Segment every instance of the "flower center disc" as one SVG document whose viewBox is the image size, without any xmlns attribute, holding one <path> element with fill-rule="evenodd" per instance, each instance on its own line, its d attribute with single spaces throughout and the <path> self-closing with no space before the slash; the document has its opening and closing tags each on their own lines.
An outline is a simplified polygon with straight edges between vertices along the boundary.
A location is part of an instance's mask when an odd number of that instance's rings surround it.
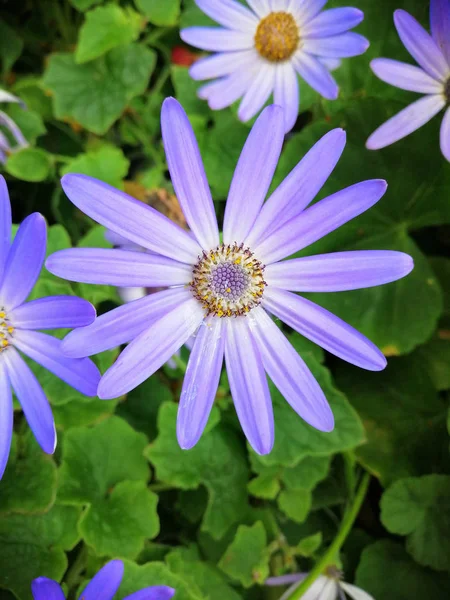
<svg viewBox="0 0 450 600">
<path fill-rule="evenodd" d="M 286 60 L 294 53 L 298 46 L 300 40 L 298 27 L 294 18 L 290 13 L 284 12 L 273 12 L 260 21 L 254 38 L 256 48 L 260 55 L 272 62 L 278 62 Z"/>
<path fill-rule="evenodd" d="M 264 266 L 256 259 L 251 251 L 243 246 L 223 244 L 207 253 L 205 251 L 193 269 L 193 280 L 190 285 L 195 297 L 197 298 L 208 313 L 220 317 L 243 316 L 260 304 L 266 283 L 263 278 Z"/>
<path fill-rule="evenodd" d="M 444 85 L 444 95 L 448 103 L 449 101 L 450 103 L 450 77 Z"/>
<path fill-rule="evenodd" d="M 4 350 L 9 346 L 14 329 L 11 325 L 7 318 L 6 313 L 4 309 L 0 308 L 0 354 Z"/>
</svg>

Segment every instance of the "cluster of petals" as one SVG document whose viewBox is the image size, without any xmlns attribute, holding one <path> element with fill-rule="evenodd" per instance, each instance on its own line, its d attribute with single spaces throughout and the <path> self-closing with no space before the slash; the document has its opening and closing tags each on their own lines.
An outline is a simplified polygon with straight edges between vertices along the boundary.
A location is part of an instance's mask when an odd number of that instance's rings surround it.
<svg viewBox="0 0 450 600">
<path fill-rule="evenodd" d="M 372 342 L 336 316 L 294 292 L 337 291 L 369 287 L 393 281 L 409 273 L 413 265 L 411 257 L 396 251 L 354 251 L 287 259 L 374 205 L 386 191 L 386 181 L 372 180 L 357 183 L 308 207 L 338 162 L 345 145 L 345 132 L 339 129 L 329 132 L 315 145 L 272 194 L 266 199 L 284 139 L 283 109 L 269 105 L 255 123 L 242 150 L 229 191 L 223 226 L 223 245 L 249 248 L 264 266 L 265 289 L 257 305 L 244 315 L 229 317 L 207 312 L 191 290 L 194 268 L 202 256 L 214 254 L 221 241 L 213 203 L 194 133 L 183 109 L 174 98 L 165 100 L 162 111 L 162 133 L 172 182 L 190 231 L 185 231 L 156 210 L 93 178 L 74 174 L 65 175 L 61 183 L 69 199 L 86 214 L 115 233 L 148 250 L 140 253 L 121 249 L 80 248 L 59 251 L 47 259 L 46 267 L 54 274 L 73 281 L 129 287 L 161 287 L 168 288 L 119 307 L 97 318 L 93 324 L 71 332 L 63 342 L 64 353 L 77 358 L 129 343 L 102 378 L 98 390 L 99 398 L 114 398 L 129 392 L 158 370 L 191 336 L 195 337 L 181 393 L 177 429 L 180 447 L 191 448 L 202 434 L 215 397 L 224 358 L 234 404 L 241 424 L 252 447 L 260 454 L 269 453 L 274 443 L 274 418 L 266 373 L 296 412 L 312 426 L 325 432 L 334 429 L 333 415 L 319 384 L 272 317 L 278 317 L 298 332 L 339 357 L 367 370 L 380 370 L 386 366 L 385 358 Z"/>
<path fill-rule="evenodd" d="M 80 596 L 80 600 L 113 600 L 120 586 L 123 577 L 124 569 L 123 561 L 117 560 L 112 560 L 105 565 L 93 578 L 85 588 Z M 45 577 L 39 577 L 32 582 L 32 594 L 34 600 L 65 600 L 65 595 L 60 585 L 55 581 Z M 151 586 L 126 596 L 123 600 L 170 600 L 175 594 L 175 589 L 165 586 Z"/>
<path fill-rule="evenodd" d="M 406 49 L 415 60 L 419 66 L 409 64 L 385 58 L 374 59 L 371 63 L 372 70 L 382 80 L 401 89 L 426 94 L 423 98 L 418 99 L 382 125 L 369 137 L 366 144 L 367 148 L 375 150 L 385 147 L 405 137 L 425 124 L 446 107 L 440 130 L 440 148 L 445 158 L 450 162 L 450 0 L 430 0 L 430 15 L 431 35 L 418 23 L 416 19 L 404 10 L 397 10 L 394 14 L 394 21 L 398 34 Z"/>
<path fill-rule="evenodd" d="M 320 575 L 302 596 L 300 600 L 344 600 L 348 597 L 354 600 L 375 600 L 372 596 L 362 589 L 354 585 L 342 581 L 338 576 L 324 575 Z M 281 596 L 280 600 L 288 600 L 294 591 L 306 577 L 308 573 L 299 573 L 269 578 L 266 580 L 265 585 L 272 586 L 279 586 L 292 584 L 285 593 Z"/>
<path fill-rule="evenodd" d="M 27 146 L 28 144 L 20 129 L 13 119 L 3 111 L 0 111 L 0 126 L 3 126 L 9 133 L 16 142 L 15 146 L 12 146 L 10 141 L 6 135 L 0 130 L 0 163 L 4 164 L 7 159 L 7 155 L 13 151 Z M 0 89 L 0 103 L 17 103 L 24 107 L 25 107 L 24 103 L 17 97 L 3 89 Z"/>
<path fill-rule="evenodd" d="M 88 325 L 94 321 L 96 315 L 94 307 L 88 301 L 72 296 L 55 296 L 26 301 L 37 280 L 45 259 L 46 249 L 46 222 L 41 214 L 33 213 L 22 222 L 12 243 L 11 238 L 12 223 L 11 218 L 11 208 L 5 179 L 0 175 L 0 479 L 3 474 L 8 460 L 13 429 L 13 410 L 12 389 L 15 394 L 38 443 L 46 453 L 53 454 L 56 444 L 56 433 L 51 408 L 42 388 L 30 368 L 21 356 L 22 353 L 48 370 L 86 396 L 96 396 L 100 373 L 93 362 L 86 358 L 70 358 L 64 355 L 61 349 L 62 341 L 37 330 L 78 327 Z"/>
<path fill-rule="evenodd" d="M 333 100 L 337 98 L 339 89 L 329 70 L 338 67 L 341 59 L 363 54 L 369 46 L 367 39 L 351 30 L 363 20 L 364 14 L 358 9 L 350 7 L 334 8 L 322 11 L 328 0 L 247 0 L 246 6 L 236 0 L 194 0 L 201 10 L 223 27 L 190 27 L 182 30 L 180 35 L 185 42 L 197 48 L 216 53 L 211 56 L 196 61 L 189 70 L 194 80 L 213 80 L 199 89 L 199 96 L 207 101 L 211 109 L 216 110 L 224 108 L 242 98 L 238 111 L 239 118 L 246 122 L 258 113 L 273 93 L 274 103 L 283 107 L 285 115 L 285 132 L 293 128 L 298 115 L 300 98 L 298 76 L 325 98 Z M 293 45 L 292 52 L 278 60 L 269 60 L 258 46 L 258 26 L 266 24 L 268 34 L 279 38 L 284 32 L 276 29 L 276 18 L 282 15 L 291 22 L 296 40 Z"/>
</svg>

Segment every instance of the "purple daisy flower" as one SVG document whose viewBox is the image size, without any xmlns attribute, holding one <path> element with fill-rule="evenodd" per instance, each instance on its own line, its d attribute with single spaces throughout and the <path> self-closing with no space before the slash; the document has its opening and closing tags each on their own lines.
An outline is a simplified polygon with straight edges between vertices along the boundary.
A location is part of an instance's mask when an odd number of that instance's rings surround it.
<svg viewBox="0 0 450 600">
<path fill-rule="evenodd" d="M 46 224 L 43 216 L 37 212 L 28 216 L 20 226 L 13 243 L 11 243 L 11 208 L 5 179 L 0 175 L 0 479 L 5 470 L 9 454 L 13 427 L 13 416 L 12 387 L 23 410 L 26 418 L 41 448 L 47 453 L 53 454 L 56 444 L 56 431 L 50 405 L 37 379 L 21 356 L 18 350 L 87 396 L 95 396 L 101 373 L 90 359 L 67 358 L 61 351 L 61 341 L 35 330 L 87 326 L 95 320 L 95 309 L 88 301 L 72 296 L 59 296 L 42 298 L 28 302 L 26 300 L 38 278 L 45 258 L 46 246 Z"/>
<path fill-rule="evenodd" d="M 61 181 L 66 194 L 77 207 L 109 229 L 160 255 L 109 249 L 75 249 L 59 251 L 47 259 L 48 270 L 69 280 L 127 286 L 165 286 L 169 289 L 120 307 L 100 317 L 90 326 L 73 331 L 64 341 L 64 350 L 70 357 L 90 355 L 126 342 L 131 342 L 101 380 L 98 393 L 101 398 L 112 398 L 127 393 L 152 375 L 191 336 L 196 334 L 180 397 L 177 430 L 180 447 L 190 449 L 200 438 L 215 398 L 224 357 L 235 407 L 246 437 L 258 454 L 270 453 L 274 439 L 274 421 L 266 372 L 296 412 L 310 424 L 321 431 L 333 430 L 333 415 L 322 391 L 307 366 L 269 315 L 275 315 L 306 337 L 349 362 L 370 370 L 383 370 L 387 359 L 370 341 L 340 319 L 292 291 L 337 291 L 368 287 L 400 279 L 412 270 L 412 259 L 403 253 L 390 251 L 343 252 L 282 261 L 373 206 L 384 194 L 387 186 L 383 179 L 360 182 L 306 208 L 327 180 L 345 146 L 345 132 L 337 128 L 322 138 L 264 203 L 283 144 L 284 130 L 283 110 L 277 106 L 268 106 L 256 121 L 243 148 L 229 191 L 221 243 L 214 207 L 195 136 L 185 113 L 175 98 L 165 100 L 162 111 L 162 132 L 172 183 L 193 237 L 161 214 L 104 183 L 82 175 L 66 175 Z"/>
<path fill-rule="evenodd" d="M 328 70 L 337 67 L 341 58 L 359 55 L 365 52 L 369 45 L 366 38 L 349 30 L 358 25 L 364 18 L 363 12 L 355 8 L 336 8 L 321 12 L 328 0 L 247 0 L 248 8 L 233 0 L 195 0 L 196 4 L 209 16 L 224 28 L 194 27 L 183 29 L 180 34 L 182 39 L 191 45 L 217 54 L 197 61 L 190 69 L 191 76 L 197 80 L 216 79 L 199 89 L 198 96 L 207 100 L 211 109 L 218 110 L 228 106 L 242 97 L 237 116 L 243 121 L 247 121 L 257 114 L 273 93 L 274 103 L 284 107 L 285 131 L 289 131 L 295 124 L 299 110 L 299 97 L 298 74 L 317 92 L 327 99 L 334 100 L 338 95 L 338 86 Z"/>
<path fill-rule="evenodd" d="M 420 67 L 389 59 L 381 58 L 371 61 L 371 68 L 380 79 L 400 89 L 426 94 L 423 98 L 417 100 L 384 123 L 368 138 L 366 145 L 368 149 L 375 150 L 388 146 L 422 127 L 447 105 L 440 131 L 440 147 L 445 158 L 450 162 L 450 0 L 430 0 L 430 10 L 431 36 L 410 14 L 402 10 L 394 11 L 394 22 L 399 35 L 405 47 Z"/>
<path fill-rule="evenodd" d="M 112 600 L 120 586 L 123 577 L 124 569 L 123 561 L 118 560 L 112 560 L 105 565 L 93 578 L 83 591 L 80 600 Z M 56 582 L 50 579 L 43 577 L 39 577 L 32 582 L 32 593 L 34 600 L 65 600 L 65 595 L 60 585 Z M 166 586 L 155 586 L 145 588 L 130 595 L 122 600 L 169 600 L 175 595 L 175 590 Z"/>
</svg>

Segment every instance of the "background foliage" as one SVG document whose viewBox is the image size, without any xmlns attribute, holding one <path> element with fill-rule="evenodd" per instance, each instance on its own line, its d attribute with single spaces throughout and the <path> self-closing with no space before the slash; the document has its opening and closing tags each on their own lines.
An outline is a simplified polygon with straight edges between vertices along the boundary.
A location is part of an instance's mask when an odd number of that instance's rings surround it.
<svg viewBox="0 0 450 600">
<path fill-rule="evenodd" d="M 351 0 L 366 13 L 359 30 L 372 42 L 365 56 L 345 60 L 335 75 L 342 89 L 338 101 L 325 101 L 304 84 L 301 89 L 301 112 L 294 130 L 288 135 L 273 185 L 280 181 L 319 137 L 334 126 L 347 129 L 348 147 L 321 196 L 368 177 L 386 178 L 390 188 L 377 207 L 307 249 L 305 253 L 367 248 L 394 249 L 410 253 L 416 262 L 412 275 L 397 283 L 367 290 L 329 294 L 308 294 L 370 337 L 390 359 L 386 371 L 370 374 L 330 357 L 293 332 L 288 335 L 324 388 L 337 420 L 333 434 L 318 433 L 295 416 L 274 388 L 272 392 L 276 423 L 276 442 L 272 454 L 260 458 L 247 447 L 236 418 L 225 376 L 207 430 L 196 449 L 181 452 L 175 438 L 175 418 L 186 357 L 183 353 L 176 369 L 164 368 L 126 397 L 112 402 L 85 398 L 43 370 L 38 373 L 55 413 L 59 442 L 55 457 L 42 455 L 17 409 L 12 456 L 0 489 L 0 599 L 30 600 L 30 581 L 41 574 L 63 581 L 71 594 L 110 557 L 125 558 L 126 574 L 118 598 L 144 585 L 166 583 L 177 588 L 175 600 L 275 600 L 282 590 L 261 586 L 266 576 L 308 570 L 334 538 L 346 505 L 351 501 L 358 464 L 373 475 L 368 496 L 340 557 L 345 576 L 381 600 L 403 600 L 428 596 L 438 600 L 450 597 L 450 471 L 447 422 L 450 379 L 450 261 L 448 257 L 450 213 L 450 166 L 439 153 L 437 119 L 392 147 L 375 153 L 365 150 L 364 141 L 377 126 L 412 100 L 413 95 L 378 81 L 369 70 L 370 58 L 381 56 L 408 60 L 392 24 L 393 9 L 403 7 L 428 26 L 428 3 L 421 0 Z M 49 223 L 48 253 L 71 246 L 106 245 L 102 229 L 78 212 L 62 193 L 58 177 L 71 171 L 96 176 L 182 221 L 168 176 L 160 135 L 159 114 L 163 98 L 175 94 L 187 111 L 198 137 L 220 219 L 232 173 L 250 125 L 238 122 L 235 107 L 214 114 L 195 94 L 197 84 L 190 80 L 185 64 L 193 55 L 180 49 L 179 27 L 210 22 L 189 0 L 124 0 L 14 0 L 0 6 L 0 53 L 3 87 L 23 98 L 28 108 L 7 104 L 6 111 L 20 126 L 30 145 L 9 157 L 5 166 L 16 224 L 32 211 L 42 211 Z M 120 302 L 115 288 L 70 284 L 43 271 L 34 295 L 79 294 L 93 302 L 100 314 Z M 96 358 L 103 371 L 115 360 L 114 350 Z M 331 0 L 329 6 L 349 4 Z"/>
</svg>

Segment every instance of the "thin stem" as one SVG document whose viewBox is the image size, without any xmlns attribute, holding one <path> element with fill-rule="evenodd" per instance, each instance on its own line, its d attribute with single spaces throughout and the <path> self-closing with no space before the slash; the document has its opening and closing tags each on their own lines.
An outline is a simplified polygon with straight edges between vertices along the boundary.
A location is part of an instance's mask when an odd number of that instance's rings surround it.
<svg viewBox="0 0 450 600">
<path fill-rule="evenodd" d="M 334 561 L 336 555 L 344 543 L 351 530 L 354 523 L 359 513 L 360 509 L 365 497 L 370 479 L 370 473 L 365 473 L 362 478 L 360 485 L 355 495 L 353 503 L 346 513 L 341 523 L 341 525 L 336 537 L 328 549 L 320 560 L 316 564 L 299 586 L 294 589 L 291 594 L 286 596 L 286 600 L 300 600 L 304 594 L 316 579 L 325 569 L 328 565 Z"/>
<path fill-rule="evenodd" d="M 350 500 L 351 502 L 353 499 L 356 487 L 355 466 L 355 460 L 354 455 L 350 452 L 344 452 L 342 456 L 344 461 L 345 481 L 346 479 L 347 488 Z"/>
</svg>

